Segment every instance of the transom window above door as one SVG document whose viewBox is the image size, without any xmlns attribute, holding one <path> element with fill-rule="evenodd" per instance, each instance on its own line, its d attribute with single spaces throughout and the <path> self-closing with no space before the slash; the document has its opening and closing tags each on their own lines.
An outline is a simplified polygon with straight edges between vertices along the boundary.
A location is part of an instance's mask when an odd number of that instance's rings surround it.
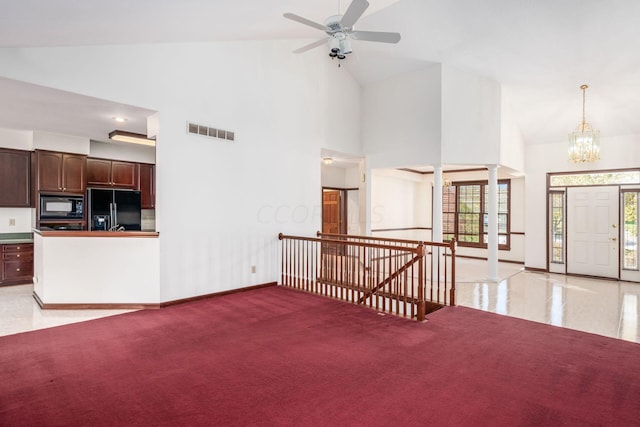
<svg viewBox="0 0 640 427">
<path fill-rule="evenodd" d="M 551 174 L 549 178 L 549 187 L 556 187 L 579 186 L 607 185 L 640 184 L 640 170 L 624 170 L 620 171 L 611 171 L 582 173 L 578 174 L 574 173 L 565 173 Z"/>
</svg>

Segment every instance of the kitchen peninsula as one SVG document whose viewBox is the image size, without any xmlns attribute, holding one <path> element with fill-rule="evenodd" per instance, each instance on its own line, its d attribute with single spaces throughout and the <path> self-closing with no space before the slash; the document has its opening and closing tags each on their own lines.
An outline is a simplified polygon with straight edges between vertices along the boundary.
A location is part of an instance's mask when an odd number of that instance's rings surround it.
<svg viewBox="0 0 640 427">
<path fill-rule="evenodd" d="M 54 231 L 34 229 L 34 296 L 42 308 L 158 308 L 160 299 L 159 260 L 159 233 L 155 232 L 126 231 L 122 232 L 94 231 Z"/>
</svg>

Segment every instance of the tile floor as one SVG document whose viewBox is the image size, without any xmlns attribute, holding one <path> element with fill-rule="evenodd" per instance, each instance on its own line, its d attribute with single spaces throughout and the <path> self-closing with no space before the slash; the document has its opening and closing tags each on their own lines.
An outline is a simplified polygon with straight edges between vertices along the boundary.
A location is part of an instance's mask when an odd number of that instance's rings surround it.
<svg viewBox="0 0 640 427">
<path fill-rule="evenodd" d="M 0 287 L 0 336 L 41 329 L 94 319 L 107 316 L 125 313 L 133 310 L 41 310 L 33 297 L 33 284 Z"/>
<path fill-rule="evenodd" d="M 498 271 L 501 280 L 496 283 L 483 280 L 487 271 L 486 262 L 482 261 L 458 258 L 456 265 L 457 283 L 457 304 L 496 313 L 640 343 L 640 283 L 622 282 L 524 271 L 520 264 L 500 263 Z M 32 296 L 32 285 L 0 287 L 0 336 L 56 326 L 124 313 L 131 310 L 40 310 Z"/>
<path fill-rule="evenodd" d="M 496 283 L 469 280 L 457 282 L 456 301 L 458 305 L 557 326 L 640 343 L 640 283 L 603 280 L 557 274 L 522 271 L 522 267 L 515 265 L 519 271 L 512 271 L 514 265 L 508 266 L 501 263 L 499 269 L 499 276 L 503 279 Z"/>
</svg>

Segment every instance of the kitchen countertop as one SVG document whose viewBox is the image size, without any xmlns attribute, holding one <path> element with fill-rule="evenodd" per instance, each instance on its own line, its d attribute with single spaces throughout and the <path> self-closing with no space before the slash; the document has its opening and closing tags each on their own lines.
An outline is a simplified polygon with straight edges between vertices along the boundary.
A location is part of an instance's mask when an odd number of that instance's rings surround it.
<svg viewBox="0 0 640 427">
<path fill-rule="evenodd" d="M 26 232 L 24 233 L 0 233 L 0 244 L 10 244 L 29 243 L 33 243 L 33 233 Z"/>
<path fill-rule="evenodd" d="M 34 229 L 34 233 L 46 237 L 106 237 L 121 238 L 125 237 L 132 238 L 141 238 L 145 237 L 156 238 L 159 236 L 159 232 L 137 231 L 91 231 L 69 230 L 46 230 Z"/>
</svg>

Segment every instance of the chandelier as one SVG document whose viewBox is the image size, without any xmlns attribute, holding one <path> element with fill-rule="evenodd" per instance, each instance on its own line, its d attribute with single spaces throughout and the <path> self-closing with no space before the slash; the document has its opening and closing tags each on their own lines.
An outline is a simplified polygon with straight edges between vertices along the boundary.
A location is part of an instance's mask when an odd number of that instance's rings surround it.
<svg viewBox="0 0 640 427">
<path fill-rule="evenodd" d="M 568 154 L 570 162 L 577 163 L 592 162 L 600 159 L 600 131 L 594 130 L 590 124 L 585 121 L 585 93 L 588 86 L 583 84 L 580 88 L 583 92 L 582 118 L 581 122 L 574 131 L 569 133 L 569 145 Z"/>
</svg>

